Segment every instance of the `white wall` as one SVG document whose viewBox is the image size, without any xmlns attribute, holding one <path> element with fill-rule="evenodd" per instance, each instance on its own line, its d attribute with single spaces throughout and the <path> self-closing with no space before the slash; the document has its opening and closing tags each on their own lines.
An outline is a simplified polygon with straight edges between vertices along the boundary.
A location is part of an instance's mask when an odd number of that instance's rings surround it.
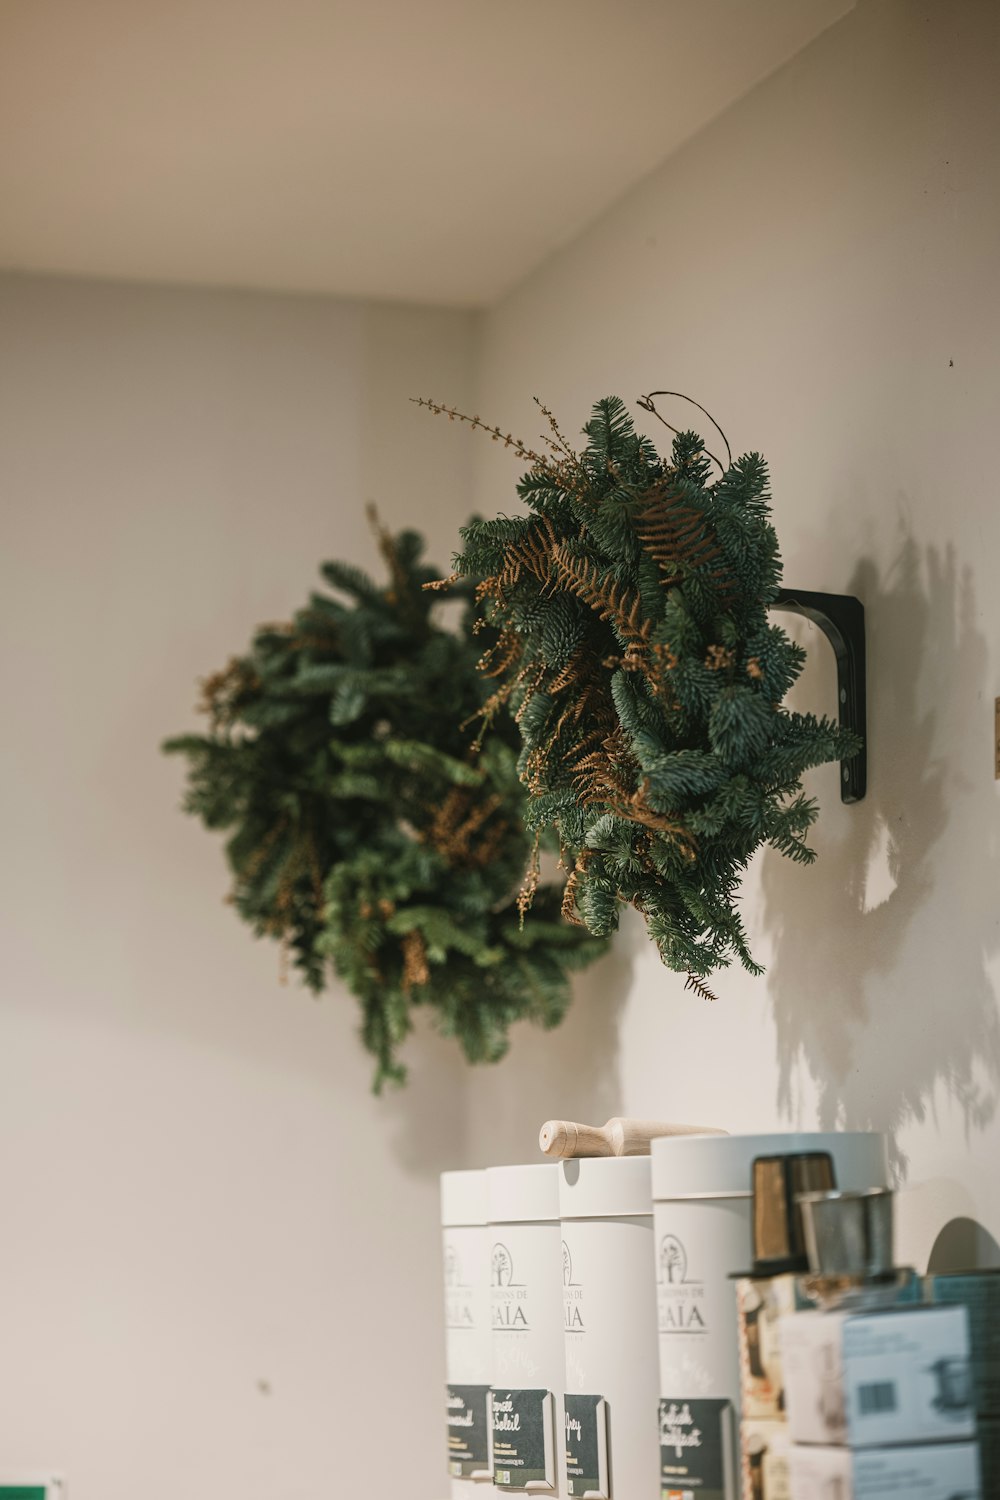
<svg viewBox="0 0 1000 1500">
<path fill-rule="evenodd" d="M 352 1000 L 339 989 L 318 1002 L 294 985 L 280 988 L 276 947 L 255 941 L 221 900 L 228 885 L 220 844 L 178 811 L 184 767 L 158 752 L 161 738 L 195 724 L 196 679 L 245 646 L 256 623 L 285 616 L 305 599 L 322 557 L 344 555 L 377 566 L 362 506 L 371 497 L 391 525 L 419 521 L 446 566 L 468 488 L 467 438 L 405 402 L 427 388 L 460 398 L 469 390 L 473 321 L 467 316 L 301 299 L 0 278 L 0 457 L 4 512 L 2 585 L 3 997 L 0 1024 L 0 1464 L 62 1467 L 75 1500 L 177 1500 L 179 1496 L 295 1500 L 322 1495 L 396 1496 L 405 1472 L 414 1500 L 440 1493 L 443 1443 L 437 1171 L 461 1160 L 464 1076 L 451 1047 L 423 1035 L 410 1050 L 414 1078 L 407 1092 L 373 1101 Z"/>
<path fill-rule="evenodd" d="M 543 1039 L 524 1033 L 512 1057 L 475 1087 L 472 1150 L 517 1158 L 530 1150 L 536 1118 L 572 1108 L 601 1119 L 609 1108 L 745 1129 L 842 1125 L 891 1130 L 898 1173 L 915 1188 L 903 1204 L 903 1252 L 922 1261 L 944 1221 L 971 1215 L 1000 1240 L 1000 1189 L 995 1172 L 1000 1084 L 998 788 L 993 778 L 993 696 L 1000 691 L 1000 596 L 994 583 L 1000 536 L 993 447 L 998 403 L 1000 200 L 997 193 L 999 8 L 989 0 L 863 0 L 856 10 L 716 122 L 492 311 L 484 324 L 477 411 L 531 439 L 538 427 L 530 396 L 539 394 L 573 432 L 599 396 L 679 388 L 710 407 L 739 451 L 757 447 L 769 458 L 787 582 L 803 588 L 856 592 L 866 604 L 869 631 L 870 793 L 861 806 L 841 807 L 835 767 L 809 778 L 824 807 L 815 837 L 820 862 L 806 872 L 768 851 L 755 862 L 742 903 L 767 979 L 720 975 L 714 1007 L 683 992 L 683 980 L 661 967 L 637 920 L 627 920 L 608 992 L 591 994 L 561 1031 Z M 511 509 L 517 464 L 488 444 L 478 453 L 480 510 Z M 832 657 L 821 640 L 798 701 L 834 712 Z"/>
<path fill-rule="evenodd" d="M 0 479 L 3 489 L 3 1005 L 0 1011 L 0 1330 L 0 1463 L 64 1466 L 79 1499 L 438 1495 L 442 1451 L 435 1174 L 448 1164 L 529 1157 L 546 1114 L 660 1113 L 741 1129 L 816 1123 L 889 1128 L 907 1195 L 903 1252 L 922 1261 L 943 1222 L 970 1215 L 1000 1239 L 995 1163 L 1000 1072 L 997 797 L 991 745 L 1000 603 L 991 574 L 1000 539 L 991 441 L 997 403 L 1000 106 L 992 83 L 1000 14 L 988 0 L 864 0 L 853 14 L 723 117 L 484 319 L 316 300 L 0 279 Z M 735 444 L 767 453 L 789 582 L 861 595 L 869 617 L 871 793 L 861 807 L 841 807 L 833 767 L 810 778 L 823 803 L 817 867 L 805 872 L 765 853 L 748 879 L 744 907 L 766 980 L 724 975 L 715 1007 L 691 998 L 629 921 L 612 956 L 582 978 L 570 1020 L 548 1037 L 523 1028 L 507 1064 L 469 1076 L 447 1044 L 418 1036 L 409 1090 L 373 1104 L 350 999 L 279 988 L 276 957 L 220 904 L 227 884 L 220 848 L 178 810 L 183 768 L 158 754 L 160 738 L 193 723 L 194 680 L 300 601 L 324 554 L 375 560 L 360 508 L 374 497 L 390 522 L 419 521 L 444 564 L 477 471 L 480 509 L 511 508 L 516 468 L 494 447 L 406 405 L 413 392 L 470 401 L 478 347 L 477 410 L 531 436 L 536 392 L 577 428 L 598 395 L 679 386 L 709 405 Z M 799 701 L 832 708 L 833 670 L 820 643 Z"/>
</svg>

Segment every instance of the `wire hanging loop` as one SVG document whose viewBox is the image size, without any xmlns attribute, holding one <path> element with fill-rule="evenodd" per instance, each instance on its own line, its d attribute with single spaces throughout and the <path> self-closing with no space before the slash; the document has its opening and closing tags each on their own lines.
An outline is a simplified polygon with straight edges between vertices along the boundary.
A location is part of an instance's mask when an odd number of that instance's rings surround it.
<svg viewBox="0 0 1000 1500">
<path fill-rule="evenodd" d="M 653 397 L 657 396 L 681 399 L 694 406 L 705 415 L 722 438 L 727 453 L 728 467 L 732 466 L 732 453 L 727 437 L 720 425 L 706 408 L 692 398 L 680 392 L 672 391 L 655 391 L 646 395 L 640 395 L 637 399 L 637 404 L 644 410 L 652 414 L 677 436 L 679 430 L 667 421 L 655 407 Z M 705 453 L 719 468 L 722 474 L 726 473 L 727 469 L 716 455 L 705 447 Z"/>
</svg>

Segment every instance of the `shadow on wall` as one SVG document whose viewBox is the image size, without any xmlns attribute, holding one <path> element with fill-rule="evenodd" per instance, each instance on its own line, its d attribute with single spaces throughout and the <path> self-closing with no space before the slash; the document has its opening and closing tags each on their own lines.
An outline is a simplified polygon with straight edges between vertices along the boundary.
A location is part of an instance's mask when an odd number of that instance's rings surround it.
<svg viewBox="0 0 1000 1500">
<path fill-rule="evenodd" d="M 1000 1268 L 1000 1246 L 991 1234 L 976 1220 L 966 1217 L 955 1217 L 942 1228 L 935 1241 L 928 1262 L 928 1274 L 944 1274 L 957 1271 Z"/>
<path fill-rule="evenodd" d="M 926 1116 L 939 1086 L 962 1108 L 967 1130 L 981 1130 L 995 1117 L 1000 1089 L 1000 1023 L 985 961 L 998 947 L 998 861 L 975 788 L 960 769 L 961 751 L 986 674 L 986 640 L 977 630 L 969 569 L 959 570 L 953 551 L 922 550 L 907 531 L 894 564 L 881 579 L 873 561 L 861 561 L 847 589 L 865 604 L 868 628 L 869 791 L 865 801 L 848 810 L 846 838 L 827 845 L 808 874 L 776 854 L 767 854 L 762 875 L 766 923 L 775 936 L 775 954 L 768 976 L 777 1029 L 780 1112 L 792 1115 L 799 1067 L 807 1069 L 817 1087 L 820 1128 L 897 1130 Z M 906 1158 L 893 1146 L 896 1177 L 905 1177 Z"/>
<path fill-rule="evenodd" d="M 465 1100 L 468 1066 L 455 1039 L 438 1034 L 426 1013 L 414 1017 L 414 1029 L 407 1040 L 403 1059 L 409 1072 L 406 1084 L 399 1088 L 388 1083 L 378 1106 L 388 1125 L 390 1144 L 397 1163 L 410 1176 L 434 1179 L 445 1166 L 464 1166 Z"/>
<path fill-rule="evenodd" d="M 465 1164 L 471 1166 L 543 1161 L 538 1145 L 539 1128 L 548 1118 L 563 1118 L 600 1124 L 622 1110 L 618 1047 L 621 1011 L 629 990 L 634 949 L 623 931 L 603 958 L 573 978 L 573 999 L 564 1021 L 549 1033 L 523 1021 L 514 1028 L 510 1052 L 500 1063 L 466 1070 L 469 1107 L 466 1161 L 442 1160 L 441 1167 Z"/>
</svg>

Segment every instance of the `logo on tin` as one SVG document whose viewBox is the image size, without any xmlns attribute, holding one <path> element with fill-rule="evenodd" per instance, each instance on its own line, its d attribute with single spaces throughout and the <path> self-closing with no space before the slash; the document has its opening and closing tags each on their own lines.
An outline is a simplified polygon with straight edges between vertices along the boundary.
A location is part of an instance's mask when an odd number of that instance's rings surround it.
<svg viewBox="0 0 1000 1500">
<path fill-rule="evenodd" d="M 498 1242 L 493 1247 L 491 1258 L 491 1285 L 499 1287 L 512 1285 L 513 1264 L 510 1252 L 502 1243 Z"/>
<path fill-rule="evenodd" d="M 681 1241 L 675 1235 L 667 1234 L 661 1238 L 658 1262 L 659 1281 L 674 1284 L 684 1283 L 687 1278 L 687 1253 Z"/>
<path fill-rule="evenodd" d="M 581 1332 L 585 1329 L 582 1314 L 582 1303 L 583 1291 L 579 1284 L 573 1280 L 573 1269 L 571 1253 L 566 1242 L 562 1240 L 562 1260 L 564 1291 L 564 1324 L 566 1332 Z"/>
</svg>

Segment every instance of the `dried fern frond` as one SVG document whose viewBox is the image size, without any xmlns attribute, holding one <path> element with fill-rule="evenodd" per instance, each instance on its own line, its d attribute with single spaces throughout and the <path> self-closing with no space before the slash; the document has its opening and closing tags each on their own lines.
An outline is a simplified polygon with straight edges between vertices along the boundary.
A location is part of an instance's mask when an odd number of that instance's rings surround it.
<svg viewBox="0 0 1000 1500">
<path fill-rule="evenodd" d="M 486 678 L 493 678 L 504 675 L 519 661 L 523 651 L 522 643 L 518 635 L 507 626 L 500 631 L 497 641 L 479 658 L 477 666 Z"/>
<path fill-rule="evenodd" d="M 677 563 L 687 568 L 701 566 L 717 560 L 722 555 L 703 513 L 686 505 L 669 479 L 651 488 L 643 497 L 641 505 L 636 507 L 634 518 L 635 529 L 646 550 L 659 564 L 665 575 L 661 581 L 667 586 L 680 575 Z"/>
<path fill-rule="evenodd" d="M 710 1002 L 715 1002 L 717 998 L 715 994 L 701 978 L 692 972 L 687 972 L 684 990 L 691 990 L 704 1000 Z"/>
<path fill-rule="evenodd" d="M 561 546 L 554 549 L 553 555 L 560 584 L 575 594 L 593 609 L 601 620 L 611 624 L 626 644 L 641 644 L 647 640 L 652 626 L 651 620 L 645 617 L 641 597 L 623 584 L 612 581 L 604 574 L 596 561 L 574 556 Z"/>
<path fill-rule="evenodd" d="M 669 835 L 683 851 L 686 858 L 695 858 L 696 842 L 693 834 L 676 816 L 658 811 L 649 805 L 649 781 L 645 780 L 620 804 L 609 803 L 610 810 L 616 815 L 656 832 Z"/>
</svg>

